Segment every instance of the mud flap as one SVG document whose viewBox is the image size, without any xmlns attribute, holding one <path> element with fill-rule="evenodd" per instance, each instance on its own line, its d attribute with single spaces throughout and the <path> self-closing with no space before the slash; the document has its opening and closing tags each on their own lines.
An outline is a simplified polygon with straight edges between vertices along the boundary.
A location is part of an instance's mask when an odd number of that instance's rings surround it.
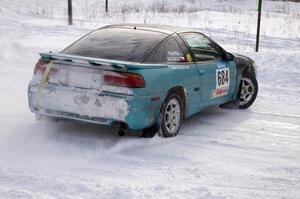
<svg viewBox="0 0 300 199">
<path fill-rule="evenodd" d="M 228 102 L 224 104 L 219 105 L 220 108 L 233 109 L 239 109 L 239 100 L 233 100 L 235 101 Z"/>
</svg>

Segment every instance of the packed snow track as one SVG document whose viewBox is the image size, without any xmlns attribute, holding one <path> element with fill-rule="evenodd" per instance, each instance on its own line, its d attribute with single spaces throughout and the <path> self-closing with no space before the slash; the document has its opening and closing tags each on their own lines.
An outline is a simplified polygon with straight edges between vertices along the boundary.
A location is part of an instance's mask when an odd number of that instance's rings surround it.
<svg viewBox="0 0 300 199">
<path fill-rule="evenodd" d="M 245 28 L 236 30 L 223 28 L 219 29 L 216 21 L 211 23 L 210 29 L 202 28 L 203 32 L 209 34 L 229 51 L 237 52 L 252 57 L 258 65 L 259 94 L 253 106 L 246 110 L 231 110 L 212 107 L 184 121 L 179 136 L 167 140 L 156 136 L 152 139 L 139 138 L 139 133 L 131 133 L 123 137 L 119 137 L 116 129 L 101 126 L 70 121 L 36 121 L 27 104 L 27 84 L 31 79 L 34 65 L 38 58 L 38 53 L 42 51 L 59 51 L 84 34 L 105 23 L 92 24 L 76 22 L 72 27 L 65 25 L 65 20 L 58 18 L 41 18 L 27 7 L 18 6 L 20 2 L 3 0 L 0 10 L 0 121 L 0 198 L 26 199 L 55 198 L 203 198 L 286 198 L 293 199 L 300 198 L 300 57 L 300 17 L 281 14 L 291 20 L 290 29 L 284 29 L 289 33 L 279 32 L 275 29 L 264 30 L 259 53 L 254 52 L 255 31 Z M 252 16 L 252 12 L 229 13 L 228 23 L 236 18 L 247 19 Z M 286 25 L 284 21 L 279 20 L 277 25 L 272 12 L 264 22 L 275 26 Z M 161 16 L 161 23 L 185 26 L 179 22 L 168 21 L 168 17 Z M 106 20 L 118 23 L 120 18 L 111 16 Z M 144 22 L 127 15 L 129 22 Z M 198 13 L 209 17 L 212 14 L 208 11 Z M 225 13 L 212 11 L 216 17 Z M 202 27 L 194 22 L 193 26 Z M 153 17 L 153 23 L 157 23 Z"/>
</svg>

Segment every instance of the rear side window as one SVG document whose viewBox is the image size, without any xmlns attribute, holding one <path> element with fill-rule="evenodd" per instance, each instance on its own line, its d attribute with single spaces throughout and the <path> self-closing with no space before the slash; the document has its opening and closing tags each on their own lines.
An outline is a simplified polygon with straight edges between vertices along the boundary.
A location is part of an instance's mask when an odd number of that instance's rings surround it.
<svg viewBox="0 0 300 199">
<path fill-rule="evenodd" d="M 138 62 L 142 62 L 145 58 L 153 49 L 156 46 L 167 36 L 162 33 L 152 31 L 148 31 L 136 29 L 118 28 L 104 28 L 95 31 L 87 35 L 73 44 L 63 51 L 63 53 L 75 55 L 99 58 L 119 60 L 126 61 Z"/>
<path fill-rule="evenodd" d="M 180 47 L 176 41 L 173 37 L 169 37 L 169 38 L 165 40 L 162 44 L 155 48 L 154 50 L 146 60 L 145 62 L 150 63 L 172 62 L 179 62 L 183 59 L 184 55 Z"/>
<path fill-rule="evenodd" d="M 219 59 L 221 56 L 221 52 L 220 54 L 219 50 L 216 45 L 204 36 L 200 34 L 196 33 L 183 33 L 181 35 L 186 42 L 189 46 L 194 55 L 195 59 L 195 61 L 210 61 Z"/>
</svg>

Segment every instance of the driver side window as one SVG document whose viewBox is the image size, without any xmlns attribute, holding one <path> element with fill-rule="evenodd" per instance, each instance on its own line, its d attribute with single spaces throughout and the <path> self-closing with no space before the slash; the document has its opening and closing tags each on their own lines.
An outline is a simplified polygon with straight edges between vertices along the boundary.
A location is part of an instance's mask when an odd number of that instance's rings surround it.
<svg viewBox="0 0 300 199">
<path fill-rule="evenodd" d="M 213 42 L 212 42 L 204 36 L 200 34 L 194 33 L 183 33 L 181 35 L 186 42 L 189 46 L 193 54 L 196 62 L 206 61 L 210 61 L 217 60 L 221 58 L 221 55 L 218 49 Z"/>
</svg>

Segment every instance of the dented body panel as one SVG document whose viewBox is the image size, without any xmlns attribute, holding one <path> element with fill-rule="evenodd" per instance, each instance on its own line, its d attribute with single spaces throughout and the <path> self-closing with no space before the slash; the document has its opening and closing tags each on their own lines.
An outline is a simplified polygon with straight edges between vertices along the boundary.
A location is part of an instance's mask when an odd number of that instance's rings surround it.
<svg viewBox="0 0 300 199">
<path fill-rule="evenodd" d="M 104 72 L 96 67 L 80 67 L 81 63 L 70 63 L 59 60 L 51 61 L 47 67 L 51 67 L 46 79 L 45 85 L 41 88 L 41 76 L 45 74 L 36 74 L 30 82 L 28 87 L 29 107 L 32 112 L 51 116 L 84 121 L 95 123 L 112 125 L 110 124 L 122 122 L 127 124 L 130 129 L 142 129 L 152 124 L 161 104 L 152 104 L 150 100 L 151 95 L 147 95 L 146 89 L 132 89 L 101 84 Z M 165 97 L 161 93 L 161 98 Z"/>
<path fill-rule="evenodd" d="M 60 118 L 72 119 L 101 124 L 110 125 L 114 123 L 124 122 L 132 129 L 142 129 L 152 124 L 154 116 L 148 115 L 151 113 L 155 116 L 156 112 L 148 101 L 149 101 L 149 97 L 134 97 L 133 95 L 119 94 L 112 92 L 100 92 L 96 90 L 89 90 L 77 88 L 70 88 L 54 85 L 46 85 L 41 94 L 39 105 L 37 106 L 36 96 L 38 87 L 31 82 L 28 89 L 29 103 L 30 110 L 35 113 L 47 115 Z"/>
</svg>

